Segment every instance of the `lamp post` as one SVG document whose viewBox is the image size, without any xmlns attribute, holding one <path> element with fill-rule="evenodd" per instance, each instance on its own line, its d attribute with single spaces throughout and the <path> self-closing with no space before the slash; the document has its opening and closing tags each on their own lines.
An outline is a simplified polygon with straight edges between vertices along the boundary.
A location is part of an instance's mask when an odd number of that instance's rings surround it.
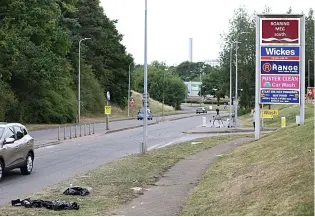
<svg viewBox="0 0 315 217">
<path fill-rule="evenodd" d="M 79 56 L 78 71 L 78 123 L 80 123 L 80 107 L 81 101 L 80 96 L 81 98 L 80 89 L 81 88 L 80 85 L 81 80 L 80 77 L 80 65 L 81 53 L 80 55 L 81 49 L 81 42 L 85 40 L 89 40 L 92 38 L 84 38 L 80 40 L 79 43 Z"/>
<path fill-rule="evenodd" d="M 128 118 L 130 115 L 130 91 L 131 87 L 130 83 L 132 82 L 130 82 L 131 78 L 130 80 L 131 75 L 130 77 L 131 71 L 131 65 L 134 63 L 130 63 L 129 66 L 129 76 L 128 91 L 128 104 L 127 102 L 128 110 Z"/>
<path fill-rule="evenodd" d="M 147 141 L 147 103 L 148 99 L 147 90 L 147 73 L 148 69 L 147 58 L 147 0 L 145 0 L 145 26 L 144 30 L 145 34 L 144 39 L 144 109 L 143 128 L 143 140 L 141 148 L 141 153 L 144 154 L 146 153 Z"/>
<path fill-rule="evenodd" d="M 232 114 L 232 49 L 233 45 L 231 43 L 230 47 L 231 45 L 230 50 L 230 92 L 229 99 L 230 97 L 229 115 L 229 128 L 231 128 Z"/>
<path fill-rule="evenodd" d="M 236 70 L 235 87 L 235 106 L 234 104 L 235 108 L 235 128 L 239 127 L 238 126 L 238 43 L 241 43 L 237 41 L 235 42 L 236 44 Z M 248 32 L 241 32 L 240 35 L 250 33 Z"/>
</svg>

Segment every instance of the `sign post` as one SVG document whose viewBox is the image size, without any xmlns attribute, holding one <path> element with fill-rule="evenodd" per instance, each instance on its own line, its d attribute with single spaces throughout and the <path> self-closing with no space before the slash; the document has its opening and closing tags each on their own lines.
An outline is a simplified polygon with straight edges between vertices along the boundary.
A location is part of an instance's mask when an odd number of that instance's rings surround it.
<svg viewBox="0 0 315 217">
<path fill-rule="evenodd" d="M 110 93 L 111 92 L 107 91 L 106 98 L 106 104 L 107 106 L 105 107 L 106 121 L 106 130 L 109 130 L 109 120 L 108 115 L 111 113 L 111 107 L 109 105 L 110 97 Z M 106 107 L 108 108 L 109 106 L 110 108 L 109 114 L 108 113 L 107 111 L 106 113 Z"/>
<path fill-rule="evenodd" d="M 255 121 L 259 127 L 260 125 L 260 119 L 259 117 L 261 104 L 295 104 L 300 105 L 300 110 L 301 124 L 304 124 L 305 88 L 305 15 L 279 14 L 262 14 L 257 16 L 256 23 L 256 95 L 255 106 L 256 114 Z M 260 127 L 255 128 L 255 138 L 257 141 L 260 137 Z"/>
</svg>

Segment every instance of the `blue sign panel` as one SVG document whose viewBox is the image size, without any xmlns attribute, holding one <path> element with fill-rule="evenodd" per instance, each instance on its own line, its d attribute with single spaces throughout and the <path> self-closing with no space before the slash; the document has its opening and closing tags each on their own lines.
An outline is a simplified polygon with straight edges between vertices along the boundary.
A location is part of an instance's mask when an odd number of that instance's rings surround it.
<svg viewBox="0 0 315 217">
<path fill-rule="evenodd" d="M 260 103 L 267 104 L 299 104 L 300 102 L 300 91 L 298 90 L 261 90 L 260 95 Z"/>
<path fill-rule="evenodd" d="M 299 61 L 261 61 L 261 74 L 299 74 L 300 70 Z"/>
<path fill-rule="evenodd" d="M 261 47 L 261 60 L 289 60 L 291 61 L 296 60 L 300 60 L 300 48 L 298 47 L 286 47 L 269 46 L 265 47 Z"/>
</svg>

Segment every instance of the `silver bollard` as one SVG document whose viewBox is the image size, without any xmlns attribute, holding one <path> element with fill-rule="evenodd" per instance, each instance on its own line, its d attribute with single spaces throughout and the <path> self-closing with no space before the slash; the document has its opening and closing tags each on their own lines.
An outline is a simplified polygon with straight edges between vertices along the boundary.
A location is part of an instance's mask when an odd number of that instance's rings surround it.
<svg viewBox="0 0 315 217">
<path fill-rule="evenodd" d="M 70 124 L 70 139 L 72 139 L 72 126 Z"/>
<path fill-rule="evenodd" d="M 80 137 L 82 137 L 82 130 L 81 132 L 82 125 L 78 125 L 80 126 Z"/>
<path fill-rule="evenodd" d="M 66 140 L 66 126 L 64 126 L 64 140 Z"/>
<path fill-rule="evenodd" d="M 77 138 L 77 125 L 75 125 L 75 138 Z"/>
<path fill-rule="evenodd" d="M 95 134 L 94 127 L 95 127 L 95 123 L 93 123 L 93 134 Z"/>
<path fill-rule="evenodd" d="M 86 124 L 84 124 L 84 136 L 86 136 Z"/>
<path fill-rule="evenodd" d="M 60 140 L 60 125 L 58 128 L 58 140 Z"/>
<path fill-rule="evenodd" d="M 91 123 L 89 123 L 89 135 L 91 135 Z"/>
</svg>

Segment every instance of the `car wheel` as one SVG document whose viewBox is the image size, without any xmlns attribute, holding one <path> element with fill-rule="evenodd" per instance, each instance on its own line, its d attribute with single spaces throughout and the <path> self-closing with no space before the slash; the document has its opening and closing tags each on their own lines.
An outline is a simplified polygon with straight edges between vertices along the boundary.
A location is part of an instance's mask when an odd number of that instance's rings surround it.
<svg viewBox="0 0 315 217">
<path fill-rule="evenodd" d="M 4 171 L 4 166 L 1 160 L 0 161 L 0 183 L 3 177 Z"/>
<path fill-rule="evenodd" d="M 32 154 L 28 153 L 27 157 L 26 158 L 25 164 L 24 166 L 20 168 L 21 172 L 23 175 L 27 175 L 31 174 L 31 173 L 33 169 L 33 158 Z"/>
</svg>

